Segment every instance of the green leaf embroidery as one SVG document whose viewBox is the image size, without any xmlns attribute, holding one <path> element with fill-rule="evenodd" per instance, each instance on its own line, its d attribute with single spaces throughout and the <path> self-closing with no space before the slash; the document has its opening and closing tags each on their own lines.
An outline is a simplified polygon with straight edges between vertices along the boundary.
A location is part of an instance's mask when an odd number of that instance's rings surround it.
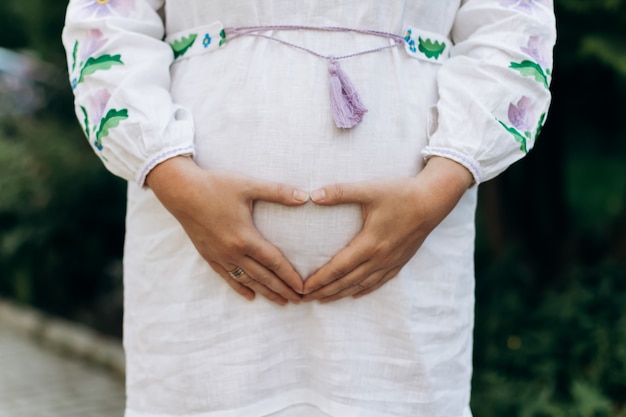
<svg viewBox="0 0 626 417">
<path fill-rule="evenodd" d="M 419 51 L 423 53 L 427 58 L 431 58 L 438 59 L 441 54 L 443 53 L 446 48 L 446 42 L 431 41 L 430 39 L 423 40 L 420 36 L 418 39 L 419 43 L 419 48 L 418 46 Z"/>
<path fill-rule="evenodd" d="M 193 44 L 197 38 L 197 34 L 191 34 L 187 37 L 184 37 L 169 44 L 174 52 L 174 57 L 175 59 L 179 57 L 184 55 Z"/>
<path fill-rule="evenodd" d="M 546 114 L 545 112 L 541 114 L 541 115 L 538 122 L 536 131 L 535 136 L 536 139 L 539 135 L 543 127 L 546 116 Z"/>
<path fill-rule="evenodd" d="M 89 120 L 87 111 L 84 106 L 80 106 L 81 109 L 84 117 L 84 130 L 87 137 L 89 138 Z"/>
<path fill-rule="evenodd" d="M 220 40 L 219 45 L 220 47 L 224 45 L 226 42 L 226 35 L 224 30 L 222 29 L 220 32 Z"/>
<path fill-rule="evenodd" d="M 527 153 L 528 152 L 527 147 L 527 137 L 514 128 L 508 126 L 504 123 L 502 121 L 498 120 L 498 121 L 514 138 L 516 142 L 520 143 L 520 150 L 525 153 Z M 527 134 L 529 135 L 528 131 Z"/>
<path fill-rule="evenodd" d="M 532 77 L 538 82 L 542 83 L 546 87 L 544 88 L 549 88 L 548 77 L 540 65 L 532 61 L 525 60 L 520 63 L 511 62 L 509 67 L 517 71 L 522 75 Z"/>
<path fill-rule="evenodd" d="M 128 118 L 128 109 L 122 109 L 118 110 L 114 109 L 110 109 L 107 113 L 102 119 L 100 123 L 99 127 L 96 133 L 96 138 L 95 145 L 100 149 L 102 149 L 102 138 L 109 136 L 109 130 L 114 128 L 118 126 L 120 122 Z"/>
<path fill-rule="evenodd" d="M 80 71 L 80 75 L 78 79 L 77 84 L 82 82 L 86 76 L 90 75 L 100 70 L 107 70 L 116 65 L 123 65 L 123 62 L 121 60 L 121 55 L 103 55 L 96 58 L 90 57 L 86 62 Z"/>
<path fill-rule="evenodd" d="M 72 70 L 73 72 L 76 68 L 77 60 L 77 54 L 79 43 L 80 42 L 76 41 L 73 48 L 72 57 Z"/>
</svg>

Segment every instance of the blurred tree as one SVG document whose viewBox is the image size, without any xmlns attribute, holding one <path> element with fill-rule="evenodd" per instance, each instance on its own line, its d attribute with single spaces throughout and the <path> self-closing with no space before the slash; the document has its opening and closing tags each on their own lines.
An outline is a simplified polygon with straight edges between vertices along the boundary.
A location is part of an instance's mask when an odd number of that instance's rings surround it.
<svg viewBox="0 0 626 417">
<path fill-rule="evenodd" d="M 26 48 L 31 44 L 24 18 L 20 15 L 14 9 L 12 0 L 3 0 L 0 4 L 0 46 L 8 48 Z"/>
</svg>

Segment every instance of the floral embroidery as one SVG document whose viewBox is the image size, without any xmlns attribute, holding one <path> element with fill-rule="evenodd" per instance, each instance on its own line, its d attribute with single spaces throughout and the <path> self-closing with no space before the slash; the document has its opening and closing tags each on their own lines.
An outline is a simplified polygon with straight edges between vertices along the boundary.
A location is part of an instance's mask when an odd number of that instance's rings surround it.
<svg viewBox="0 0 626 417">
<path fill-rule="evenodd" d="M 527 54 L 534 60 L 524 60 L 520 62 L 511 62 L 509 67 L 517 71 L 522 75 L 532 77 L 538 82 L 542 83 L 546 89 L 549 88 L 549 77 L 551 74 L 547 61 L 544 56 L 543 51 L 544 43 L 536 36 L 531 36 L 526 47 L 521 48 L 522 52 Z"/>
<path fill-rule="evenodd" d="M 211 44 L 211 40 L 212 40 L 209 34 L 207 33 L 206 33 L 203 40 L 203 44 L 204 48 L 206 48 Z"/>
<path fill-rule="evenodd" d="M 540 116 L 535 133 L 535 139 L 538 137 L 545 123 L 546 114 L 545 112 L 540 115 Z"/>
<path fill-rule="evenodd" d="M 412 30 L 410 29 L 408 29 L 406 33 L 404 38 L 408 45 L 411 52 L 415 53 L 417 50 L 416 45 L 415 47 L 415 42 L 412 38 Z"/>
<path fill-rule="evenodd" d="M 77 52 L 77 57 L 81 62 L 85 61 L 99 50 L 107 43 L 108 39 L 104 37 L 101 31 L 97 29 L 93 29 L 88 31 L 83 43 Z"/>
<path fill-rule="evenodd" d="M 428 58 L 437 60 L 446 48 L 446 43 L 435 40 L 434 41 L 429 38 L 424 39 L 420 36 L 418 39 L 417 48 L 415 40 L 412 37 L 412 30 L 408 29 L 405 35 L 404 39 L 412 53 L 416 53 L 418 51 Z"/>
<path fill-rule="evenodd" d="M 423 40 L 420 36 L 418 39 L 419 45 L 418 50 L 424 54 L 427 58 L 431 58 L 438 59 L 441 54 L 443 53 L 446 48 L 446 44 L 442 42 L 434 41 L 430 39 Z"/>
<path fill-rule="evenodd" d="M 89 110 L 83 106 L 80 106 L 84 118 L 83 120 L 84 130 L 88 139 L 93 139 L 93 143 L 96 148 L 101 151 L 103 150 L 103 139 L 109 135 L 109 131 L 115 128 L 124 120 L 128 118 L 128 109 L 114 109 L 112 108 L 107 110 L 107 106 L 111 96 L 107 90 L 100 89 L 88 99 L 88 104 Z"/>
<path fill-rule="evenodd" d="M 88 98 L 86 104 L 88 108 L 82 106 L 80 107 L 84 116 L 83 125 L 85 133 L 88 138 L 91 138 L 92 133 L 92 126 L 95 126 L 100 123 L 104 115 L 106 108 L 111 96 L 107 90 L 103 89 L 95 90 L 95 93 Z M 99 150 L 103 150 L 101 144 L 93 143 Z"/>
<path fill-rule="evenodd" d="M 198 35 L 193 33 L 188 36 L 174 41 L 170 43 L 170 45 L 174 53 L 174 57 L 175 59 L 184 55 L 194 43 Z"/>
<path fill-rule="evenodd" d="M 167 36 L 164 41 L 171 47 L 174 56 L 174 60 L 185 59 L 205 53 L 216 49 L 225 45 L 227 36 L 226 32 L 220 22 L 216 22 L 202 27 L 195 28 L 191 30 L 174 33 Z"/>
<path fill-rule="evenodd" d="M 72 86 L 75 90 L 80 83 L 84 81 L 85 77 L 94 73 L 100 70 L 107 70 L 111 68 L 116 65 L 123 65 L 123 62 L 121 60 L 121 55 L 103 55 L 96 58 L 90 57 L 84 64 L 80 64 L 80 70 L 77 76 L 72 79 Z"/>
<path fill-rule="evenodd" d="M 532 61 L 526 60 L 519 63 L 512 62 L 509 67 L 519 72 L 524 76 L 534 77 L 537 82 L 541 82 L 545 87 L 545 88 L 549 88 L 549 84 L 548 79 L 549 70 L 546 70 L 547 74 L 538 64 Z"/>
<path fill-rule="evenodd" d="M 96 139 L 94 143 L 96 147 L 100 150 L 103 148 L 102 143 L 102 138 L 109 136 L 109 129 L 112 129 L 118 126 L 120 122 L 128 118 L 128 109 L 122 109 L 119 110 L 115 109 L 110 109 L 106 114 L 101 120 L 98 128 L 95 133 Z"/>
<path fill-rule="evenodd" d="M 122 16 L 124 17 L 129 16 L 135 7 L 134 0 L 78 0 L 78 3 L 83 6 L 78 11 L 79 16 L 83 17 L 92 16 L 98 17 L 113 16 Z"/>
<path fill-rule="evenodd" d="M 529 120 L 529 115 L 533 112 L 534 108 L 533 104 L 528 97 L 524 96 L 518 101 L 517 105 L 510 103 L 508 112 L 508 116 L 509 120 L 513 125 L 516 128 L 523 131 L 527 131 L 531 130 L 531 124 Z"/>
<path fill-rule="evenodd" d="M 513 137 L 520 145 L 520 150 L 526 154 L 532 147 L 531 141 L 537 137 L 544 123 L 546 114 L 542 113 L 535 125 L 533 119 L 534 109 L 534 105 L 528 97 L 524 96 L 515 104 L 510 102 L 508 113 L 508 117 L 509 123 L 513 126 L 509 126 L 497 118 L 498 121 Z"/>
<path fill-rule="evenodd" d="M 528 43 L 526 47 L 521 47 L 522 52 L 527 53 L 531 57 L 541 66 L 545 68 L 549 67 L 549 63 L 545 56 L 545 52 L 546 48 L 545 44 L 545 40 L 537 36 L 530 36 Z"/>
<path fill-rule="evenodd" d="M 533 13 L 537 9 L 541 7 L 546 5 L 546 0 L 500 0 L 500 4 L 505 7 L 512 7 L 527 13 Z"/>
<path fill-rule="evenodd" d="M 114 66 L 124 64 L 121 59 L 121 55 L 112 55 L 106 54 L 95 57 L 92 55 L 104 46 L 109 39 L 104 38 L 101 31 L 95 29 L 89 31 L 82 44 L 78 41 L 75 42 L 72 54 L 72 63 L 71 67 L 73 76 L 71 82 L 73 89 L 77 88 L 78 84 L 84 81 L 85 77 L 101 70 L 108 70 Z"/>
</svg>

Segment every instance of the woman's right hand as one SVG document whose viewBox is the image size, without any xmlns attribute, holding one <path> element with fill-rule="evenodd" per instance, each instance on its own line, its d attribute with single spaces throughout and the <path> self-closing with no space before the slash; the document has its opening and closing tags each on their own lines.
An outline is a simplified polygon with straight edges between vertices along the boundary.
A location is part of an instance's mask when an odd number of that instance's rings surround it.
<svg viewBox="0 0 626 417">
<path fill-rule="evenodd" d="M 302 279 L 282 253 L 262 236 L 253 224 L 252 213 L 254 202 L 260 200 L 291 206 L 303 205 L 309 197 L 306 192 L 290 186 L 260 180 L 231 173 L 208 171 L 201 168 L 189 157 L 179 156 L 167 160 L 155 167 L 147 177 L 146 182 L 164 206 L 180 223 L 200 254 L 221 277 L 237 292 L 252 301 L 257 293 L 278 304 L 284 305 L 289 301 L 299 304 L 303 287 Z M 228 274 L 239 266 L 246 272 L 235 279 Z"/>
</svg>

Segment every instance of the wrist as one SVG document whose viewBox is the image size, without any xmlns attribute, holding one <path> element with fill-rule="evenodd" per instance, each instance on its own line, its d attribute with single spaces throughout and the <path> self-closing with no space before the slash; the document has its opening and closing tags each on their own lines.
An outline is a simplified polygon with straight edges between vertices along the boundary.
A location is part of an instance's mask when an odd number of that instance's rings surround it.
<svg viewBox="0 0 626 417">
<path fill-rule="evenodd" d="M 157 189 L 168 183 L 172 182 L 187 174 L 187 172 L 197 166 L 189 156 L 175 156 L 164 161 L 155 166 L 148 174 L 145 182 L 147 186 L 153 189 Z"/>
<path fill-rule="evenodd" d="M 473 176 L 467 168 L 453 160 L 444 157 L 434 156 L 427 161 L 426 165 L 416 178 L 422 188 L 427 194 L 432 203 L 444 211 L 449 211 L 453 209 L 465 192 L 474 182 Z"/>
<path fill-rule="evenodd" d="M 166 207 L 175 206 L 185 200 L 186 194 L 192 188 L 190 183 L 198 178 L 198 170 L 201 170 L 190 156 L 176 156 L 162 162 L 153 168 L 146 178 L 146 184 Z"/>
</svg>

